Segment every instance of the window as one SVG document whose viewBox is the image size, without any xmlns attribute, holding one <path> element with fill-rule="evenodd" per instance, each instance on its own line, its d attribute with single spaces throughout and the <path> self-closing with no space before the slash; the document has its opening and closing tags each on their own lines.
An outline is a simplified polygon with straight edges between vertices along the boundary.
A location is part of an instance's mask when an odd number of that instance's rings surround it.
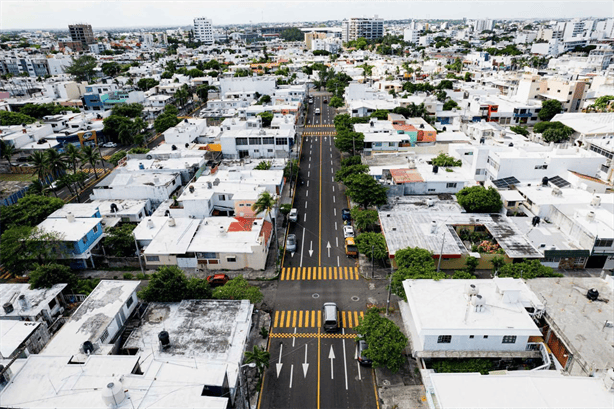
<svg viewBox="0 0 614 409">
<path fill-rule="evenodd" d="M 450 335 L 441 335 L 443 336 L 438 336 L 437 344 L 438 343 L 451 343 L 452 336 Z"/>
<path fill-rule="evenodd" d="M 96 225 L 93 229 L 93 233 L 97 233 L 98 231 L 98 226 Z"/>
<path fill-rule="evenodd" d="M 131 308 L 130 307 L 133 303 L 134 301 L 132 296 L 132 294 L 128 300 L 127 299 L 126 306 L 127 308 Z"/>
<path fill-rule="evenodd" d="M 241 202 L 238 206 L 240 207 L 244 207 L 245 205 L 242 203 Z"/>
<path fill-rule="evenodd" d="M 159 261 L 159 256 L 146 256 L 146 261 Z"/>
<path fill-rule="evenodd" d="M 546 164 L 542 165 L 536 165 L 535 168 L 536 170 L 541 169 L 545 170 L 546 169 L 548 168 L 548 165 L 544 165 Z"/>
<path fill-rule="evenodd" d="M 50 310 L 54 310 L 53 309 L 57 304 L 57 302 L 55 298 L 51 300 L 48 304 Z"/>
<path fill-rule="evenodd" d="M 274 144 L 274 138 L 272 137 L 263 137 L 262 140 L 262 144 L 266 145 L 270 145 Z"/>
<path fill-rule="evenodd" d="M 288 145 L 288 138 L 276 138 L 275 143 L 275 144 L 279 146 L 280 145 Z"/>
<path fill-rule="evenodd" d="M 516 201 L 509 201 L 508 200 L 507 205 L 510 207 L 516 206 Z"/>
<path fill-rule="evenodd" d="M 512 344 L 516 342 L 516 336 L 503 336 L 502 344 L 503 343 L 508 344 Z"/>
<path fill-rule="evenodd" d="M 614 245 L 614 240 L 612 239 L 597 239 L 596 238 L 594 247 L 612 247 L 613 243 Z"/>
<path fill-rule="evenodd" d="M 250 137 L 249 140 L 249 144 L 252 145 L 261 145 L 262 143 L 262 138 L 258 137 Z"/>
<path fill-rule="evenodd" d="M 226 196 L 222 194 L 218 195 L 218 200 L 223 201 L 224 201 L 226 200 Z"/>
<path fill-rule="evenodd" d="M 87 236 L 85 236 L 82 238 L 82 241 L 85 245 L 87 242 Z"/>
<path fill-rule="evenodd" d="M 247 138 L 236 138 L 236 145 L 248 145 Z"/>
<path fill-rule="evenodd" d="M 433 192 L 437 189 L 428 189 L 428 192 Z"/>
<path fill-rule="evenodd" d="M 108 329 L 105 329 L 105 330 L 99 339 L 101 343 L 104 343 L 105 341 L 108 337 L 109 336 Z"/>
<path fill-rule="evenodd" d="M 455 188 L 457 187 L 457 183 L 447 183 L 446 186 L 446 188 Z"/>
<path fill-rule="evenodd" d="M 236 262 L 236 256 L 231 256 L 233 257 L 228 257 L 226 258 L 227 262 L 232 262 L 232 263 Z"/>
<path fill-rule="evenodd" d="M 470 335 L 469 337 L 470 339 L 474 339 L 474 335 Z"/>
<path fill-rule="evenodd" d="M 488 339 L 488 335 L 484 335 L 483 337 L 484 339 Z"/>
<path fill-rule="evenodd" d="M 198 257 L 200 258 L 209 259 L 217 259 L 217 253 L 213 252 L 202 252 L 204 253 L 199 253 Z"/>
</svg>

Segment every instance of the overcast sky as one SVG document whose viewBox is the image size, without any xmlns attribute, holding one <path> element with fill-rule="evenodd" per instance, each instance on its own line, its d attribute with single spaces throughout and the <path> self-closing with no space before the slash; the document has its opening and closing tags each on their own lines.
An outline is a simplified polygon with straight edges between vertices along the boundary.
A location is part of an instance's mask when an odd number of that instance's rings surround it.
<svg viewBox="0 0 614 409">
<path fill-rule="evenodd" d="M 247 0 L 241 1 L 211 0 L 175 2 L 151 0 L 95 1 L 81 0 L 63 1 L 59 0 L 41 1 L 15 0 L 0 0 L 1 29 L 6 30 L 23 28 L 28 29 L 66 29 L 69 23 L 87 23 L 92 25 L 94 30 L 113 27 L 180 26 L 191 25 L 194 17 L 212 18 L 214 25 L 271 22 L 315 21 L 334 20 L 357 16 L 377 14 L 384 19 L 436 19 L 489 18 L 494 19 L 539 18 L 614 17 L 614 1 L 577 1 L 569 2 L 553 0 L 534 2 L 526 0 L 504 1 L 409 1 L 405 0 L 391 1 L 317 1 L 275 0 L 263 1 Z"/>
</svg>

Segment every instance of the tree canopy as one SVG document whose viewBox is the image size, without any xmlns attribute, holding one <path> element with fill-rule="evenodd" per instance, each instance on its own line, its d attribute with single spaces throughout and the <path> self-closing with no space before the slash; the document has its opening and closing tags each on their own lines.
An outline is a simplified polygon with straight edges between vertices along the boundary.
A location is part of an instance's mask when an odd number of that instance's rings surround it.
<svg viewBox="0 0 614 409">
<path fill-rule="evenodd" d="M 363 209 L 355 205 L 351 210 L 351 216 L 353 221 L 356 228 L 361 231 L 365 231 L 373 228 L 377 223 L 379 219 L 379 215 L 377 211 L 373 210 Z"/>
<path fill-rule="evenodd" d="M 163 113 L 156 118 L 154 122 L 154 127 L 157 133 L 161 133 L 172 127 L 176 126 L 181 120 L 177 117 L 178 113 L 177 108 L 172 105 L 167 105 L 164 109 Z"/>
<path fill-rule="evenodd" d="M 370 259 L 382 260 L 388 257 L 387 247 L 385 238 L 382 233 L 366 232 L 360 234 L 354 239 L 360 253 L 363 254 Z"/>
<path fill-rule="evenodd" d="M 213 292 L 213 298 L 218 299 L 240 300 L 245 299 L 249 300 L 253 304 L 261 302 L 264 297 L 262 293 L 258 287 L 250 285 L 242 275 L 239 276 L 229 281 L 225 285 L 216 288 Z"/>
<path fill-rule="evenodd" d="M 36 118 L 17 112 L 12 112 L 8 111 L 0 110 L 0 126 L 5 126 L 26 124 L 30 124 L 36 122 Z"/>
<path fill-rule="evenodd" d="M 207 281 L 203 279 L 199 279 L 195 277 L 188 279 L 180 268 L 176 266 L 163 266 L 150 276 L 149 285 L 139 293 L 139 297 L 149 302 L 177 302 L 186 299 L 207 299 L 211 298 L 211 290 Z"/>
<path fill-rule="evenodd" d="M 303 32 L 299 29 L 295 27 L 291 27 L 282 31 L 280 35 L 281 38 L 286 41 L 302 41 L 304 40 L 304 36 Z"/>
<path fill-rule="evenodd" d="M 55 115 L 59 114 L 63 112 L 71 112 L 78 113 L 81 111 L 77 108 L 67 107 L 58 105 L 50 104 L 52 103 L 34 104 L 30 103 L 23 106 L 19 111 L 19 113 L 38 119 L 40 119 L 48 115 Z"/>
<path fill-rule="evenodd" d="M 567 126 L 560 122 L 556 121 L 557 122 L 541 122 L 536 124 L 533 129 L 535 133 L 541 133 L 544 141 L 549 142 L 553 142 L 557 143 L 565 141 L 569 139 L 571 135 L 575 132 L 573 128 Z"/>
<path fill-rule="evenodd" d="M 456 195 L 459 204 L 469 213 L 498 213 L 503 205 L 500 195 L 497 190 L 492 187 L 486 188 L 479 186 L 472 186 L 461 189 Z"/>
<path fill-rule="evenodd" d="M 549 121 L 556 115 L 562 111 L 562 105 L 560 101 L 552 99 L 550 99 L 542 102 L 542 107 L 538 114 L 538 118 L 543 121 Z"/>
<path fill-rule="evenodd" d="M 37 228 L 24 225 L 12 227 L 4 231 L 0 239 L 2 244 L 0 247 L 0 262 L 10 271 L 15 274 L 19 274 L 28 270 L 33 263 L 37 263 L 43 265 L 56 262 L 57 260 L 65 255 L 67 249 L 63 242 L 63 235 L 41 231 Z"/>
<path fill-rule="evenodd" d="M 81 55 L 83 56 L 73 57 L 70 65 L 69 65 L 64 68 L 64 72 L 71 75 L 75 77 L 77 81 L 89 81 L 94 75 L 94 70 L 97 66 L 97 62 L 95 57 L 90 55 Z"/>
<path fill-rule="evenodd" d="M 136 250 L 135 243 L 132 232 L 136 226 L 125 223 L 111 228 L 107 231 L 103 241 L 104 246 L 110 254 L 116 257 L 125 257 L 134 256 Z"/>
<path fill-rule="evenodd" d="M 0 215 L 0 223 L 3 230 L 14 226 L 25 226 L 34 227 L 44 221 L 50 214 L 64 206 L 64 202 L 62 199 L 37 195 L 28 195 L 18 200 L 15 204 L 7 206 L 3 206 Z"/>
<path fill-rule="evenodd" d="M 356 175 L 352 175 L 345 178 L 345 184 L 347 188 L 346 195 L 352 199 L 353 201 L 362 205 L 365 209 L 373 205 L 383 205 L 387 203 L 387 196 L 386 194 L 387 188 L 383 186 L 372 177 L 366 174 L 358 174 Z"/>
<path fill-rule="evenodd" d="M 374 367 L 384 367 L 394 372 L 398 372 L 404 361 L 403 351 L 407 345 L 408 339 L 392 321 L 380 315 L 377 309 L 372 308 L 367 311 L 364 318 L 360 321 L 359 325 L 354 328 L 357 333 L 361 335 L 367 343 L 368 347 L 365 351 L 365 356 L 372 360 Z"/>
<path fill-rule="evenodd" d="M 143 109 L 143 105 L 136 103 L 127 103 L 125 104 L 118 104 L 113 107 L 112 111 L 112 115 L 122 116 L 124 117 L 133 118 L 140 117 L 142 113 Z"/>
<path fill-rule="evenodd" d="M 435 264 L 432 253 L 425 249 L 408 247 L 408 248 L 400 250 L 395 253 L 395 260 L 398 268 L 393 274 L 391 282 L 391 291 L 406 300 L 406 295 L 402 283 L 405 279 L 432 279 L 436 280 L 448 278 L 445 272 L 436 272 Z"/>
<path fill-rule="evenodd" d="M 66 283 L 70 289 L 76 289 L 78 279 L 68 266 L 55 263 L 52 263 L 43 265 L 37 264 L 33 270 L 29 274 L 30 289 L 43 288 L 51 288 L 53 285 L 58 284 Z"/>
<path fill-rule="evenodd" d="M 508 277 L 528 279 L 543 277 L 563 277 L 563 274 L 557 273 L 550 267 L 545 266 L 538 260 L 535 259 L 531 260 L 525 260 L 519 263 L 505 264 L 501 265 L 498 270 L 498 277 Z"/>
<path fill-rule="evenodd" d="M 158 81 L 153 78 L 141 78 L 137 83 L 138 88 L 144 91 L 147 91 L 152 88 L 158 85 L 159 85 L 159 81 Z"/>
</svg>

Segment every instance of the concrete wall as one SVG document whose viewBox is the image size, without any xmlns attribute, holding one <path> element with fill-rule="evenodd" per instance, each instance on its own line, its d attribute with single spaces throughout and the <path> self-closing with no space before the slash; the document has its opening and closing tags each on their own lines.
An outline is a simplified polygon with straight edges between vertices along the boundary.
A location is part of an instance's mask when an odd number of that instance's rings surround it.
<svg viewBox="0 0 614 409">
<path fill-rule="evenodd" d="M 517 336 L 516 342 L 512 344 L 506 343 L 502 343 L 503 336 L 499 335 L 493 335 L 487 334 L 487 330 L 476 331 L 472 340 L 469 335 L 459 336 L 453 335 L 450 343 L 437 343 L 438 335 L 427 336 L 423 336 L 424 351 L 525 351 L 529 336 Z M 509 335 L 514 335 L 514 330 L 510 329 Z M 440 335 L 447 335 L 443 329 Z M 484 338 L 485 335 L 489 338 Z"/>
</svg>

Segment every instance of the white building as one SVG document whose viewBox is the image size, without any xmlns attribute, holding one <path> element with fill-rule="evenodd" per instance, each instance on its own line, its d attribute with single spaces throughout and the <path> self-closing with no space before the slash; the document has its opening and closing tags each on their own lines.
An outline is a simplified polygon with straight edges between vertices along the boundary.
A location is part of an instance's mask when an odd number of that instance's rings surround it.
<svg viewBox="0 0 614 409">
<path fill-rule="evenodd" d="M 214 39 L 212 25 L 212 20 L 208 19 L 204 17 L 194 18 L 194 36 L 195 40 L 205 44 L 206 45 L 211 45 L 214 43 Z"/>
<path fill-rule="evenodd" d="M 174 127 L 168 129 L 163 133 L 166 144 L 177 145 L 175 146 L 190 144 L 194 142 L 202 135 L 206 134 L 207 125 L 205 119 L 187 118 Z"/>
<path fill-rule="evenodd" d="M 415 44 L 417 44 L 419 40 L 421 32 L 420 30 L 412 29 L 405 29 L 403 34 L 404 36 L 404 40 L 405 42 L 409 42 Z"/>
<path fill-rule="evenodd" d="M 494 24 L 493 20 L 485 19 L 479 19 L 481 20 L 477 20 L 473 21 L 473 26 L 474 32 L 480 33 L 481 32 L 485 30 L 493 30 L 493 26 Z"/>
<path fill-rule="evenodd" d="M 370 40 L 380 38 L 384 36 L 384 27 L 383 20 L 376 15 L 373 17 L 355 17 L 342 21 L 342 40 L 345 42 L 357 40 L 359 38 L 363 38 Z"/>
<path fill-rule="evenodd" d="M 545 307 L 534 293 L 520 279 L 506 278 L 496 278 L 484 280 L 404 280 L 403 285 L 407 298 L 407 303 L 402 303 L 401 311 L 405 326 L 411 336 L 411 345 L 413 356 L 424 359 L 433 358 L 506 357 L 534 357 L 538 351 L 531 347 L 531 337 L 541 337 L 541 333 L 532 316 L 543 311 Z"/>
<path fill-rule="evenodd" d="M 63 305 L 65 304 L 62 292 L 67 285 L 65 284 L 57 284 L 50 288 L 36 289 L 30 289 L 30 284 L 0 284 L 0 303 L 3 307 L 0 311 L 0 320 L 16 320 L 44 322 L 49 326 L 55 321 L 56 317 L 64 311 Z"/>
<path fill-rule="evenodd" d="M 96 186 L 91 195 L 92 200 L 136 199 L 144 200 L 149 198 L 153 207 L 157 207 L 160 203 L 170 198 L 175 191 L 181 187 L 181 173 L 177 172 L 173 173 L 149 172 L 145 171 L 128 171 L 118 168 Z"/>
</svg>

